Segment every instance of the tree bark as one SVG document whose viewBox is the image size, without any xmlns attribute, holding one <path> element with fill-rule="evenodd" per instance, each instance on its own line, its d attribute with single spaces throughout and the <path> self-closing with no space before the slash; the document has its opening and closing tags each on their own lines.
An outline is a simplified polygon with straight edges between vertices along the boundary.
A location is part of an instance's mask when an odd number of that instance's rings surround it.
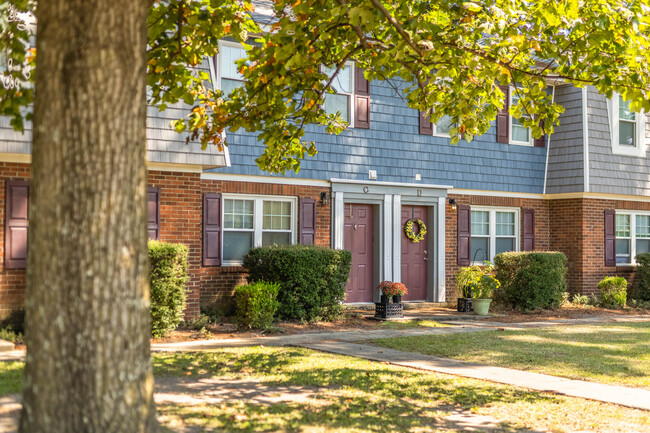
<svg viewBox="0 0 650 433">
<path fill-rule="evenodd" d="M 20 431 L 33 433 L 120 432 L 128 433 L 157 431 L 149 341 L 150 327 L 148 272 L 146 245 L 146 179 L 145 162 L 146 142 L 145 65 L 147 0 L 48 0 L 39 2 L 36 15 L 38 24 L 32 175 L 30 187 L 30 230 L 26 301 L 26 338 L 27 350 Z"/>
</svg>

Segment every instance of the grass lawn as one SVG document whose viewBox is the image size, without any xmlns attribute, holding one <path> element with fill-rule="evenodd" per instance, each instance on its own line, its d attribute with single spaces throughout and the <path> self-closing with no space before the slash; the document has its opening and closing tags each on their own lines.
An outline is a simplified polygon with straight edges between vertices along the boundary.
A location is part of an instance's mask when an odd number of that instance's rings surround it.
<svg viewBox="0 0 650 433">
<path fill-rule="evenodd" d="M 599 325 L 560 326 L 538 329 L 495 331 L 374 340 L 372 344 L 395 349 L 457 359 L 479 363 L 531 371 L 563 377 L 650 389 L 650 322 L 645 322 Z"/>
<path fill-rule="evenodd" d="M 294 348 L 266 347 L 224 349 L 212 352 L 156 354 L 154 358 L 154 371 L 157 383 L 156 394 L 161 421 L 166 431 L 298 432 L 462 432 L 478 425 L 486 418 L 493 421 L 494 431 L 565 432 L 577 431 L 614 432 L 650 432 L 650 412 L 629 409 L 608 404 L 530 391 L 507 386 L 433 373 L 427 373 L 370 361 Z M 1 376 L 16 374 L 8 369 L 0 371 L 0 383 L 5 383 Z M 458 411 L 468 415 L 469 420 L 456 417 Z"/>
</svg>

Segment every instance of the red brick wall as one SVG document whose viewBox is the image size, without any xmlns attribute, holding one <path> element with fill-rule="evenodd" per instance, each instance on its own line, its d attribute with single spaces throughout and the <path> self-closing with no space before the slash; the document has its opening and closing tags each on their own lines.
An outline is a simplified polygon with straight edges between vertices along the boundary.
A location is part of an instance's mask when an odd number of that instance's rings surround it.
<svg viewBox="0 0 650 433">
<path fill-rule="evenodd" d="M 23 180 L 29 178 L 30 168 L 29 164 L 10 163 L 0 162 L 0 230 L 2 234 L 0 236 L 0 322 L 8 321 L 15 326 L 21 325 L 25 299 L 25 279 L 26 275 L 24 269 L 5 269 L 4 264 L 4 243 L 6 199 L 6 180 Z"/>
<path fill-rule="evenodd" d="M 549 233 L 550 225 L 548 201 L 539 199 L 531 199 L 504 197 L 476 196 L 450 194 L 448 198 L 453 198 L 458 205 L 487 206 L 495 208 L 504 207 L 524 209 L 533 209 L 535 213 L 535 250 L 542 251 L 550 250 L 550 238 Z M 447 207 L 445 232 L 446 240 L 446 298 L 448 302 L 454 302 L 457 296 L 455 280 L 455 276 L 459 268 L 457 264 L 457 212 Z M 523 236 L 520 236 L 520 249 L 523 249 Z M 522 215 L 520 211 L 520 228 Z"/>
<path fill-rule="evenodd" d="M 330 196 L 330 192 L 326 187 L 322 187 L 276 184 L 271 184 L 244 182 L 234 182 L 203 180 L 201 184 L 201 192 L 207 192 L 254 195 L 287 196 L 302 198 L 312 198 L 317 200 L 317 211 L 316 246 L 331 247 L 331 208 L 329 203 L 321 205 L 319 201 L 321 192 L 327 191 Z M 246 275 L 242 267 L 201 267 L 200 272 L 200 283 L 201 287 L 200 302 L 203 306 L 217 303 L 228 304 L 237 285 L 246 283 Z"/>
</svg>

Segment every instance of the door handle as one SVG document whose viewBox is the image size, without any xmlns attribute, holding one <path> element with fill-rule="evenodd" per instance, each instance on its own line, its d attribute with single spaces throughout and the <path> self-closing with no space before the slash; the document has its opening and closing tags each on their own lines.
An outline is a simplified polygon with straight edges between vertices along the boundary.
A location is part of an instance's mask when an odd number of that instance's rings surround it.
<svg viewBox="0 0 650 433">
<path fill-rule="evenodd" d="M 424 259 L 423 260 L 428 262 L 429 260 L 429 258 L 428 257 L 424 257 Z"/>
</svg>

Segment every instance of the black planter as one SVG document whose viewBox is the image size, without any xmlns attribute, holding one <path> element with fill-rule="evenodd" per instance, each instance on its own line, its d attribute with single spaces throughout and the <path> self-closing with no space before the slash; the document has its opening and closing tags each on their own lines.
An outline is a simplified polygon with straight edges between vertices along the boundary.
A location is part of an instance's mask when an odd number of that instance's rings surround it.
<svg viewBox="0 0 650 433">
<path fill-rule="evenodd" d="M 380 302 L 382 304 L 388 304 L 390 303 L 390 299 L 389 296 L 385 295 L 381 295 Z"/>
<path fill-rule="evenodd" d="M 401 295 L 393 295 L 393 303 L 397 304 L 400 303 L 401 303 Z"/>
<path fill-rule="evenodd" d="M 384 319 L 399 318 L 403 318 L 403 303 L 392 303 L 394 304 L 386 303 L 375 303 L 376 307 L 375 312 L 375 317 Z"/>
<path fill-rule="evenodd" d="M 460 312 L 473 312 L 472 299 L 473 298 L 457 298 L 457 311 Z"/>
</svg>

